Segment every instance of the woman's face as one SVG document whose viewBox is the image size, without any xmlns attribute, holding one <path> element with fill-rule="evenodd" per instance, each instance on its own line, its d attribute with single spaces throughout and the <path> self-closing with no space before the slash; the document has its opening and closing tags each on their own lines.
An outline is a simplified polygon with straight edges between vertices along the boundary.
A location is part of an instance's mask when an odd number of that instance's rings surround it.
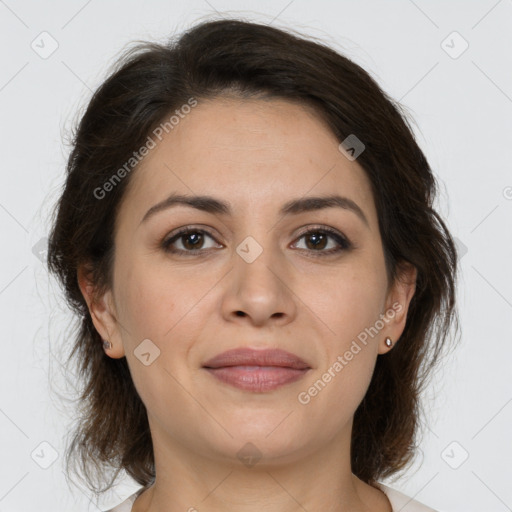
<svg viewBox="0 0 512 512">
<path fill-rule="evenodd" d="M 147 409 L 154 442 L 214 459 L 236 460 L 245 451 L 262 457 L 261 462 L 292 461 L 337 441 L 347 450 L 352 418 L 369 385 L 377 356 L 387 351 L 385 336 L 397 340 L 402 332 L 414 284 L 398 283 L 389 290 L 377 214 L 368 179 L 356 160 L 351 162 L 338 148 L 338 141 L 313 111 L 282 100 L 240 100 L 227 98 L 199 102 L 148 154 L 134 173 L 117 216 L 113 286 L 91 310 L 98 332 L 115 345 L 107 354 L 112 357 L 126 356 L 135 386 Z M 204 367 L 205 362 L 224 351 L 238 348 L 281 349 L 300 357 L 310 367 L 295 380 L 271 389 L 243 389 L 221 380 Z M 227 208 L 197 208 L 178 203 L 149 210 L 173 195 L 210 197 Z M 309 197 L 325 198 L 335 196 L 346 198 L 326 207 L 322 202 L 305 202 Z M 184 228 L 191 229 L 188 235 L 174 236 Z M 296 202 L 286 213 L 282 209 Z"/>
</svg>

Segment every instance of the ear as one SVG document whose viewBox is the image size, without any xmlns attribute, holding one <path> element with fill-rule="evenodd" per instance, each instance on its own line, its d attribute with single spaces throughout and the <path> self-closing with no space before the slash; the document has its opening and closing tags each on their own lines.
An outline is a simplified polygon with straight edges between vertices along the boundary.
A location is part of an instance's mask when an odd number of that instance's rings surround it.
<svg viewBox="0 0 512 512">
<path fill-rule="evenodd" d="M 389 336 L 393 342 L 393 346 L 397 343 L 405 328 L 409 306 L 416 289 L 417 269 L 410 262 L 399 262 L 398 274 L 387 295 L 384 314 L 387 318 L 386 326 L 382 333 L 382 338 L 379 343 L 378 354 L 384 354 L 393 348 L 386 345 L 384 339 Z"/>
<path fill-rule="evenodd" d="M 102 295 L 98 295 L 97 291 L 90 277 L 91 275 L 90 269 L 83 265 L 77 270 L 77 278 L 80 289 L 88 306 L 92 321 L 97 331 L 103 340 L 110 341 L 113 347 L 109 349 L 101 348 L 112 358 L 120 358 L 125 355 L 124 348 L 120 334 L 120 330 L 111 289 L 105 291 Z"/>
</svg>

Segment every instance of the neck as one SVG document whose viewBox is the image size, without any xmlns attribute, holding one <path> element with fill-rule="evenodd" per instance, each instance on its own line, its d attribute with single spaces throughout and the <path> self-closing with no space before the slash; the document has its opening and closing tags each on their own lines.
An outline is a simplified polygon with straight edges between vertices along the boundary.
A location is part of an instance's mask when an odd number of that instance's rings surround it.
<svg viewBox="0 0 512 512">
<path fill-rule="evenodd" d="M 267 512 L 295 512 L 299 510 L 334 512 L 391 512 L 391 507 L 385 495 L 380 491 L 366 484 L 353 475 L 350 468 L 350 437 L 343 443 L 340 438 L 320 448 L 316 447 L 309 453 L 283 462 L 263 457 L 253 465 L 238 460 L 209 457 L 167 439 L 165 444 L 153 428 L 156 476 L 155 483 L 136 500 L 132 512 L 169 512 L 180 511 L 195 512 L 203 510 L 214 512 L 233 510 L 240 512 L 253 512 L 263 510 Z"/>
</svg>

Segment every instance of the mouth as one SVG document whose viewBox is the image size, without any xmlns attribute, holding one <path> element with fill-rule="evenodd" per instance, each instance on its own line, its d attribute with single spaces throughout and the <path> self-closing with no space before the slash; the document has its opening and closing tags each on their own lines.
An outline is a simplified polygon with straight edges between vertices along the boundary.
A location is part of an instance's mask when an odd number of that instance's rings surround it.
<svg viewBox="0 0 512 512">
<path fill-rule="evenodd" d="M 248 348 L 239 348 L 222 353 L 207 361 L 203 366 L 212 376 L 224 383 L 242 390 L 257 392 L 264 392 L 273 390 L 301 379 L 311 368 L 306 362 L 294 354 L 278 349 L 256 350 Z"/>
</svg>

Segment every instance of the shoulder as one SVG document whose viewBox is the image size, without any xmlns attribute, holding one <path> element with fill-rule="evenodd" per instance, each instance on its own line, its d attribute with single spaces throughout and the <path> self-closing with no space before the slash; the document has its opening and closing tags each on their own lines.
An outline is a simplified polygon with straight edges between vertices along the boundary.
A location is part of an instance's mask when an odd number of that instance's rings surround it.
<svg viewBox="0 0 512 512">
<path fill-rule="evenodd" d="M 133 505 L 133 504 L 138 496 L 145 489 L 143 488 L 142 488 L 137 491 L 124 500 L 123 502 L 113 508 L 110 509 L 105 512 L 131 512 Z"/>
<path fill-rule="evenodd" d="M 393 509 L 393 512 L 437 512 L 437 511 L 419 502 L 396 490 L 388 486 L 381 483 L 377 483 L 377 486 L 385 493 L 389 500 Z"/>
<path fill-rule="evenodd" d="M 419 502 L 396 490 L 388 486 L 381 483 L 375 484 L 385 493 L 389 500 L 393 509 L 393 512 L 437 512 L 437 511 Z M 138 496 L 144 489 L 140 489 L 140 490 L 131 495 L 121 503 L 115 507 L 105 512 L 131 512 L 133 504 Z"/>
</svg>

